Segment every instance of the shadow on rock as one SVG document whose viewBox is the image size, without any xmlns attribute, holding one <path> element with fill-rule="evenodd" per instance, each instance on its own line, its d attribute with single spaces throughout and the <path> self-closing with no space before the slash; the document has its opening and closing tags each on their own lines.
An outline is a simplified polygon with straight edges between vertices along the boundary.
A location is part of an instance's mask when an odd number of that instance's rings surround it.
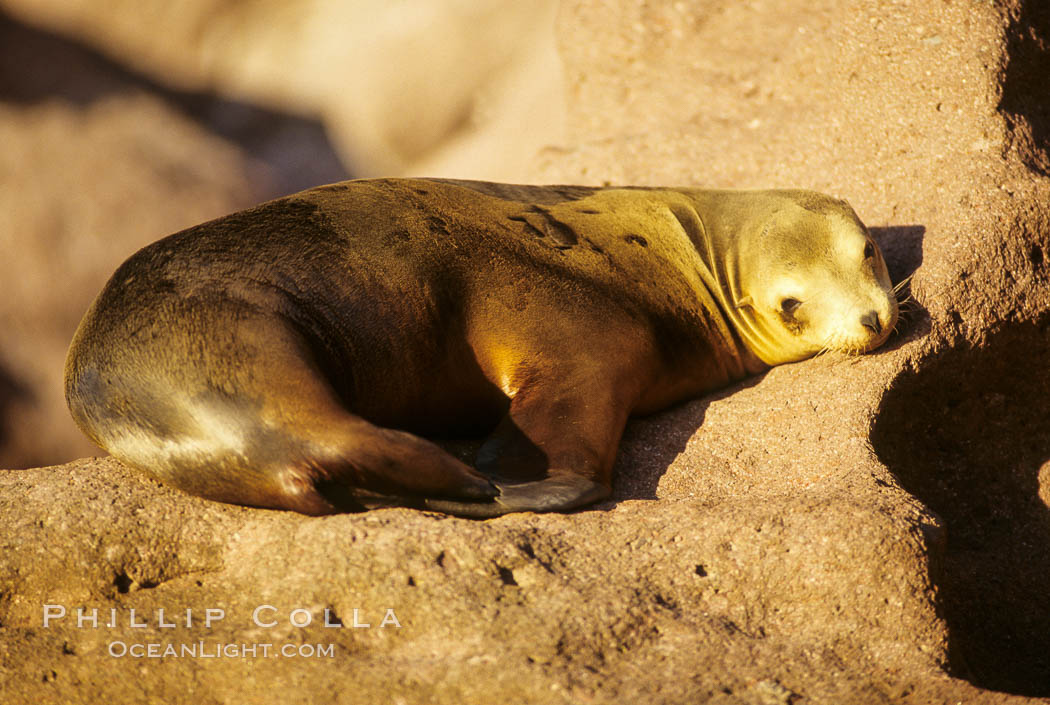
<svg viewBox="0 0 1050 705">
<path fill-rule="evenodd" d="M 742 380 L 724 389 L 653 415 L 630 419 L 622 438 L 614 471 L 612 502 L 643 499 L 657 499 L 660 481 L 676 458 L 685 450 L 689 441 L 701 427 L 710 404 L 759 383 L 765 375 L 759 375 Z"/>
<path fill-rule="evenodd" d="M 1023 160 L 1030 168 L 1043 175 L 1050 175 L 1050 101 L 1046 100 L 1046 90 L 1036 89 L 1045 85 L 1046 78 L 1050 73 L 1050 6 L 1043 0 L 1028 0 L 1018 4 L 1017 11 L 1011 14 L 1011 21 L 1006 33 L 1006 49 L 1007 59 L 1002 82 L 1002 92 L 999 108 L 1006 117 L 1014 144 Z"/>
<path fill-rule="evenodd" d="M 870 438 L 876 453 L 906 488 L 945 520 L 948 538 L 944 562 L 935 578 L 950 634 L 950 670 L 982 687 L 1031 696 L 1050 696 L 1050 488 L 1050 318 L 1041 324 L 1012 324 L 991 335 L 981 347 L 957 347 L 928 360 L 897 378 L 885 395 Z"/>
<path fill-rule="evenodd" d="M 901 287 L 896 294 L 900 303 L 900 319 L 893 335 L 889 340 L 877 353 L 884 353 L 894 350 L 905 344 L 926 336 L 931 331 L 931 322 L 927 311 L 911 298 L 910 278 L 921 265 L 923 260 L 923 240 L 926 230 L 925 226 L 916 224 L 891 226 L 869 227 L 869 231 L 884 255 L 891 281 Z"/>
<path fill-rule="evenodd" d="M 911 276 L 922 264 L 922 244 L 926 229 L 924 225 L 912 225 L 869 227 L 869 231 L 884 256 L 892 283 L 897 283 Z"/>
</svg>

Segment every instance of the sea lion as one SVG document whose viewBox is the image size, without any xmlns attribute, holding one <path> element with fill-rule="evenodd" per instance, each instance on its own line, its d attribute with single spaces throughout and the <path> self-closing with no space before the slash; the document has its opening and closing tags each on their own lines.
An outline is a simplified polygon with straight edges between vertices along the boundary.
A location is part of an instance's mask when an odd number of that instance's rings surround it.
<svg viewBox="0 0 1050 705">
<path fill-rule="evenodd" d="M 829 349 L 861 354 L 883 343 L 897 321 L 897 304 L 882 256 L 859 218 L 845 201 L 802 190 L 738 191 L 661 188 L 530 187 L 447 180 L 383 179 L 345 182 L 304 191 L 173 234 L 140 250 L 118 269 L 85 316 L 73 339 L 66 365 L 66 396 L 74 420 L 89 437 L 120 460 L 186 492 L 224 502 L 323 514 L 399 504 L 482 518 L 515 511 L 569 510 L 608 497 L 618 442 L 629 415 L 651 413 L 781 363 L 796 361 Z M 471 467 L 422 437 L 488 435 Z"/>
</svg>

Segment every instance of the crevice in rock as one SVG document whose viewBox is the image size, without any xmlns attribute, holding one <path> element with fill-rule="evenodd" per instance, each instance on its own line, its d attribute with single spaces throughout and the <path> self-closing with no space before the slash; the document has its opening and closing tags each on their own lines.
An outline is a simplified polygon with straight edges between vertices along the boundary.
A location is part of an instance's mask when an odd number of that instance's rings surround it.
<svg viewBox="0 0 1050 705">
<path fill-rule="evenodd" d="M 497 565 L 498 575 L 503 585 L 508 586 L 517 586 L 518 583 L 511 569 Z"/>
<path fill-rule="evenodd" d="M 1011 10 L 1006 35 L 1006 57 L 999 108 L 1006 119 L 1013 148 L 1029 168 L 1045 176 L 1050 176 L 1050 99 L 1043 88 L 1050 73 L 1050 5 L 1043 0 L 1028 0 L 1018 4 Z"/>
<path fill-rule="evenodd" d="M 113 584 L 119 593 L 124 594 L 142 589 L 149 589 L 157 587 L 161 581 L 146 579 L 138 580 L 130 575 L 126 570 L 122 570 L 114 576 Z"/>
<path fill-rule="evenodd" d="M 1012 323 L 991 334 L 980 347 L 963 346 L 947 350 L 899 376 L 885 394 L 871 436 L 872 448 L 906 488 L 945 520 L 947 535 L 944 560 L 933 575 L 950 636 L 949 671 L 981 687 L 1030 696 L 1050 696 L 1050 467 L 1050 317 L 1041 323 Z"/>
<path fill-rule="evenodd" d="M 334 606 L 328 605 L 323 612 L 325 626 L 343 626 L 344 622 L 337 612 Z"/>
</svg>

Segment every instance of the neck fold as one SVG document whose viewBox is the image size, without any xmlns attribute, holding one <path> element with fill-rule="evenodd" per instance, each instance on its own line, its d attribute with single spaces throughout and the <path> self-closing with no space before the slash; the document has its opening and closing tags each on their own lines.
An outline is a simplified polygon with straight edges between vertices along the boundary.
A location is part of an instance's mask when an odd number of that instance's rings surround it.
<svg viewBox="0 0 1050 705">
<path fill-rule="evenodd" d="M 762 329 L 754 317 L 747 314 L 746 309 L 738 305 L 747 294 L 742 290 L 740 277 L 741 255 L 734 235 L 745 223 L 741 222 L 745 212 L 742 208 L 739 213 L 722 213 L 725 208 L 706 203 L 703 209 L 705 213 L 715 213 L 715 217 L 701 218 L 694 202 L 710 200 L 711 192 L 687 192 L 683 203 L 672 206 L 672 211 L 693 243 L 701 262 L 699 274 L 710 294 L 717 303 L 731 333 L 742 365 L 749 374 L 759 373 L 769 367 L 772 354 L 765 342 L 771 340 L 769 332 Z"/>
</svg>

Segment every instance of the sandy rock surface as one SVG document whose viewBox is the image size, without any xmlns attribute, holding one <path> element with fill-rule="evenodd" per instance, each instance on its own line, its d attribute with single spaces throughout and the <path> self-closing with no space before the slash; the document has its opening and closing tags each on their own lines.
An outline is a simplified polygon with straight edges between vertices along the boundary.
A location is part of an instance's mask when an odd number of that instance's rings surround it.
<svg viewBox="0 0 1050 705">
<path fill-rule="evenodd" d="M 517 515 L 477 522 L 400 509 L 318 519 L 213 504 L 178 494 L 104 459 L 0 474 L 0 700 L 15 702 L 163 701 L 168 702 L 404 702 L 1019 703 L 1050 702 L 1050 331 L 1050 201 L 1046 80 L 1050 66 L 1050 12 L 1035 0 L 945 3 L 938 0 L 829 2 L 614 2 L 566 0 L 558 13 L 557 40 L 565 71 L 569 136 L 539 153 L 519 181 L 815 188 L 848 198 L 883 247 L 895 280 L 914 274 L 907 314 L 885 349 L 853 360 L 827 356 L 781 368 L 660 415 L 632 422 L 622 446 L 613 501 L 570 515 Z M 142 658 L 110 656 L 114 644 L 194 644 L 301 646 L 298 658 Z M 76 627 L 76 608 L 97 609 L 103 625 L 115 608 L 115 627 Z M 69 614 L 43 628 L 43 605 L 63 605 Z M 178 616 L 180 627 L 161 627 L 158 610 Z M 224 620 L 203 625 L 208 608 L 225 610 Z M 401 624 L 379 627 L 389 608 Z M 333 651 L 305 657 L 314 644 Z"/>
</svg>

